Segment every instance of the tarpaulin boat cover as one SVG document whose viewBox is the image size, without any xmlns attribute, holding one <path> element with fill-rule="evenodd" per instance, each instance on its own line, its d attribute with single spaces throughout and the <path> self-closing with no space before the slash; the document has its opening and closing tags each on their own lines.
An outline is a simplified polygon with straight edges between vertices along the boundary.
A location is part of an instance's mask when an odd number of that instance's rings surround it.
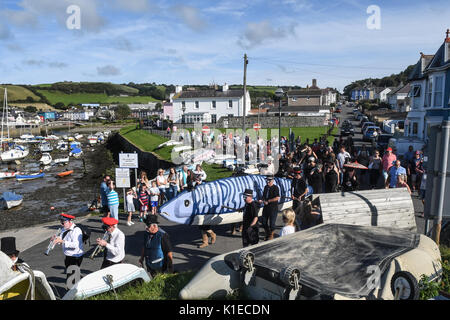
<svg viewBox="0 0 450 320">
<path fill-rule="evenodd" d="M 11 192 L 4 192 L 2 195 L 2 199 L 6 201 L 17 201 L 22 199 L 22 196 L 15 194 L 17 193 Z"/>
<path fill-rule="evenodd" d="M 373 289 L 374 285 L 368 285 L 374 271 L 378 267 L 381 276 L 394 258 L 417 247 L 421 235 L 407 231 L 390 228 L 361 226 L 337 224 L 323 224 L 311 229 L 302 231 L 265 245 L 248 249 L 255 254 L 254 264 L 256 268 L 263 267 L 279 273 L 285 267 L 293 266 L 300 270 L 300 283 L 323 294 L 332 295 L 336 293 L 353 298 L 368 296 Z"/>
</svg>

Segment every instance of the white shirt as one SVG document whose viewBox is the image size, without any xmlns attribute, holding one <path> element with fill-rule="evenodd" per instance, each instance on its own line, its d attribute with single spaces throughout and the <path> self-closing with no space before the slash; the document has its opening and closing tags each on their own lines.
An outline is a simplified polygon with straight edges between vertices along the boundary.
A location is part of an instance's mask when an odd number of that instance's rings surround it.
<svg viewBox="0 0 450 320">
<path fill-rule="evenodd" d="M 351 158 L 350 154 L 347 152 L 342 153 L 342 152 L 337 155 L 337 158 L 339 162 L 340 169 L 343 169 L 343 165 L 344 165 L 346 157 L 347 158 Z"/>
<path fill-rule="evenodd" d="M 64 255 L 68 256 L 79 257 L 83 255 L 84 254 L 83 247 L 82 232 L 80 228 L 76 227 L 77 226 L 73 223 L 68 232 L 67 231 L 68 230 L 63 231 L 63 235 L 66 231 L 67 232 L 66 236 L 64 237 L 62 247 Z"/>
<path fill-rule="evenodd" d="M 283 236 L 290 234 L 295 233 L 295 227 L 293 226 L 285 226 L 281 229 L 280 233 L 280 237 Z"/>
<path fill-rule="evenodd" d="M 158 201 L 160 192 L 158 188 L 157 187 L 153 187 L 148 191 L 152 194 L 156 194 L 155 195 L 151 195 L 151 199 L 149 200 L 154 201 Z"/>
<path fill-rule="evenodd" d="M 106 246 L 107 252 L 106 259 L 112 262 L 116 263 L 120 262 L 124 259 L 125 255 L 125 237 L 124 233 L 116 227 L 115 230 L 112 232 L 110 241 L 109 242 Z"/>
<path fill-rule="evenodd" d="M 204 181 L 205 181 L 207 176 L 204 170 L 200 170 L 200 171 L 199 171 L 196 170 L 192 172 L 197 175 L 201 175 L 201 180 Z"/>
</svg>

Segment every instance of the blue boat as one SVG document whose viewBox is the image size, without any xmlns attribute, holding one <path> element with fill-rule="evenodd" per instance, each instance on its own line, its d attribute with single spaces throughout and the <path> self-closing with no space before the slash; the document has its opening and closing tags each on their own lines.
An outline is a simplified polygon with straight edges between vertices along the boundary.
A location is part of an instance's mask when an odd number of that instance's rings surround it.
<svg viewBox="0 0 450 320">
<path fill-rule="evenodd" d="M 237 211 L 245 206 L 245 202 L 242 194 L 247 189 L 252 189 L 254 193 L 254 199 L 258 200 L 262 199 L 263 190 L 266 184 L 266 177 L 262 175 L 246 175 L 221 179 L 196 186 L 194 190 L 182 192 L 175 198 L 167 202 L 160 207 L 160 215 L 170 221 L 181 224 L 198 225 L 215 225 L 235 223 L 242 221 L 242 212 Z M 278 210 L 283 210 L 292 207 L 291 190 L 291 179 L 275 177 L 274 184 L 278 186 L 280 190 L 280 199 L 278 205 Z M 258 214 L 262 215 L 262 208 Z"/>
<path fill-rule="evenodd" d="M 13 207 L 19 206 L 22 202 L 23 201 L 23 197 L 13 192 L 8 192 L 8 191 L 3 193 L 1 199 L 0 197 L 0 202 L 3 202 L 5 208 L 9 209 Z"/>
<path fill-rule="evenodd" d="M 45 174 L 42 172 L 40 173 L 24 175 L 17 175 L 15 176 L 18 181 L 30 180 L 44 177 Z"/>
</svg>

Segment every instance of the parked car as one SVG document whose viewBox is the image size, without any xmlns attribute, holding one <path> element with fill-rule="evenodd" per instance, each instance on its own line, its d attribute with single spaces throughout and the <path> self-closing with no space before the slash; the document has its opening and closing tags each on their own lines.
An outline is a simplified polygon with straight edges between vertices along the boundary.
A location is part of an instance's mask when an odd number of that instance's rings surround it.
<svg viewBox="0 0 450 320">
<path fill-rule="evenodd" d="M 360 124 L 361 128 L 362 126 L 365 122 L 369 122 L 370 121 L 367 116 L 364 116 L 360 118 Z"/>
<path fill-rule="evenodd" d="M 376 140 L 379 135 L 381 131 L 382 130 L 378 127 L 374 126 L 370 126 L 368 127 L 367 127 L 363 135 L 363 141 L 371 141 Z"/>
<path fill-rule="evenodd" d="M 392 134 L 381 134 L 378 136 L 377 143 L 377 149 L 383 151 L 388 147 L 389 143 L 389 140 L 394 137 L 393 136 Z"/>
<path fill-rule="evenodd" d="M 335 111 L 335 113 L 341 113 L 342 110 L 341 107 L 337 107 Z"/>
<path fill-rule="evenodd" d="M 365 116 L 361 113 L 357 113 L 356 115 L 355 113 L 354 119 L 358 121 L 360 121 L 362 117 L 363 117 Z"/>
<path fill-rule="evenodd" d="M 366 121 L 368 122 L 364 122 L 361 128 L 361 133 L 364 134 L 365 129 L 369 126 L 375 126 L 375 123 L 374 122 Z"/>
<path fill-rule="evenodd" d="M 349 123 L 344 125 L 341 128 L 341 136 L 346 136 L 350 135 L 354 136 L 354 128 L 352 124 Z"/>
</svg>

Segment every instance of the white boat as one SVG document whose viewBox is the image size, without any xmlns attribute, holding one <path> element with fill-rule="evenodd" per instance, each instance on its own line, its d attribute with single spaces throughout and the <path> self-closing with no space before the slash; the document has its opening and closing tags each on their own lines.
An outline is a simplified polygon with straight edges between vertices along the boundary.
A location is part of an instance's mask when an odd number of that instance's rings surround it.
<svg viewBox="0 0 450 320">
<path fill-rule="evenodd" d="M 19 172 L 0 172 L 0 179 L 14 178 L 17 174 L 22 174 Z"/>
<path fill-rule="evenodd" d="M 39 161 L 44 165 L 47 165 L 51 163 L 52 159 L 51 155 L 48 153 L 43 153 L 42 156 Z"/>
<path fill-rule="evenodd" d="M 170 140 L 168 141 L 167 141 L 159 145 L 158 148 L 161 148 L 166 146 L 170 146 L 179 145 L 183 144 L 183 142 L 174 140 Z"/>
<path fill-rule="evenodd" d="M 105 137 L 108 137 L 111 133 L 111 131 L 104 131 L 103 133 Z"/>
<path fill-rule="evenodd" d="M 20 139 L 27 140 L 31 140 L 35 139 L 35 136 L 31 134 L 24 134 L 20 136 Z"/>
<path fill-rule="evenodd" d="M 60 138 L 58 136 L 54 135 L 48 135 L 50 136 L 46 136 L 45 139 L 46 140 L 51 140 L 49 141 L 54 140 L 59 140 Z"/>
<path fill-rule="evenodd" d="M 63 165 L 69 162 L 69 157 L 65 157 L 67 158 L 61 158 L 55 159 L 53 160 L 54 164 L 59 164 Z"/>
<path fill-rule="evenodd" d="M 29 149 L 23 147 L 19 145 L 16 145 L 13 149 L 6 151 L 2 152 L 0 155 L 1 160 L 5 162 L 17 160 L 25 158 L 29 153 Z"/>
<path fill-rule="evenodd" d="M 114 290 L 126 284 L 136 281 L 141 281 L 148 282 L 151 280 L 147 273 L 144 269 L 132 264 L 120 263 L 89 274 L 85 276 L 79 281 L 63 296 L 62 300 L 78 300 L 83 299 Z"/>
<path fill-rule="evenodd" d="M 74 137 L 76 140 L 79 140 L 84 137 L 83 136 L 82 134 L 75 134 Z"/>
<path fill-rule="evenodd" d="M 13 192 L 4 192 L 0 198 L 0 202 L 2 202 L 4 207 L 7 209 L 9 209 L 20 205 L 23 201 L 23 197 Z"/>
<path fill-rule="evenodd" d="M 53 148 L 49 142 L 45 141 L 46 142 L 42 142 L 39 146 L 39 150 L 42 152 L 49 152 L 53 151 Z"/>
<path fill-rule="evenodd" d="M 180 152 L 190 150 L 193 148 L 190 146 L 182 145 L 184 146 L 178 146 L 173 148 L 172 150 L 176 152 Z"/>
<path fill-rule="evenodd" d="M 63 151 L 67 151 L 68 149 L 68 142 L 61 140 L 59 141 L 58 142 L 58 143 L 56 147 L 57 150 Z"/>
<path fill-rule="evenodd" d="M 18 300 L 57 300 L 47 280 L 45 274 L 40 271 L 22 267 L 20 267 L 21 271 L 13 271 L 12 269 L 13 263 L 10 257 L 1 251 L 0 252 L 0 300 L 7 300 L 11 299 Z"/>
<path fill-rule="evenodd" d="M 97 143 L 98 140 L 97 136 L 93 135 L 89 135 L 87 139 L 88 139 L 89 144 L 93 145 Z"/>
</svg>

